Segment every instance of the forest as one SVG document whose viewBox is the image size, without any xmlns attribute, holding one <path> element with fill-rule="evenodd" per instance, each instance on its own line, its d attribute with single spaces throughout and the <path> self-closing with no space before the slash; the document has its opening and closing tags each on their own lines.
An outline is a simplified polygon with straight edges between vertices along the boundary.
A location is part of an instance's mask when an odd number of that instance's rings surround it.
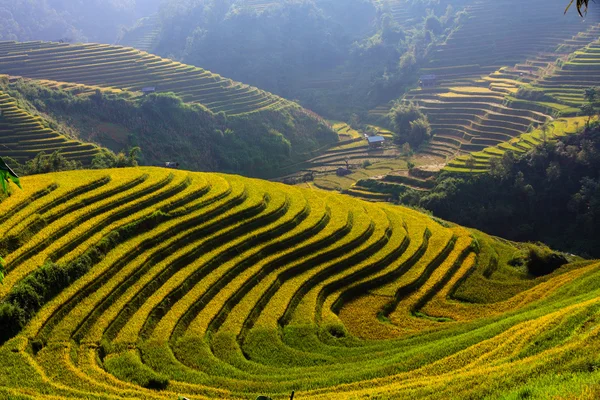
<svg viewBox="0 0 600 400">
<path fill-rule="evenodd" d="M 490 173 L 469 177 L 454 176 L 450 174 L 440 176 L 434 189 L 418 199 L 407 199 L 408 203 L 433 211 L 435 215 L 506 238 L 519 241 L 541 241 L 555 248 L 591 257 L 599 257 L 598 239 L 600 233 L 600 127 L 597 123 L 589 127 L 582 133 L 542 145 L 526 155 L 520 156 L 508 152 L 492 164 Z"/>
<path fill-rule="evenodd" d="M 85 42 L 114 43 L 125 28 L 133 26 L 136 20 L 157 11 L 161 0 L 9 0 L 0 0 L 0 40 L 16 40 L 20 41 L 39 40 L 78 42 Z"/>
</svg>

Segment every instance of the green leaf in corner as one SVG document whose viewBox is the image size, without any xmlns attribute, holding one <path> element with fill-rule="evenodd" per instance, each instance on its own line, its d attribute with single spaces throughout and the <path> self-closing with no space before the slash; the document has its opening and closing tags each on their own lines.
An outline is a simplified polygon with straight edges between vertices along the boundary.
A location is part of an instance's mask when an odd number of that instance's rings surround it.
<svg viewBox="0 0 600 400">
<path fill-rule="evenodd" d="M 19 179 L 18 175 L 0 158 L 0 184 L 4 192 L 7 193 L 8 189 L 7 182 L 11 181 L 17 185 L 18 187 L 22 189 Z"/>
</svg>

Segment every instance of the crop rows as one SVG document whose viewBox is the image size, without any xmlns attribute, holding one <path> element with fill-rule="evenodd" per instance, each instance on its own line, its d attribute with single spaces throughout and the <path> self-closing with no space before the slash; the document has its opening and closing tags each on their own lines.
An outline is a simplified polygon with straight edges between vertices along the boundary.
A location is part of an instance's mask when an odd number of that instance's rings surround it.
<svg viewBox="0 0 600 400">
<path fill-rule="evenodd" d="M 458 227 L 448 228 L 425 215 L 400 207 L 364 202 L 348 197 L 233 176 L 149 168 L 59 173 L 22 178 L 24 189 L 0 203 L 0 210 L 11 217 L 3 221 L 3 247 L 8 273 L 0 293 L 2 301 L 17 301 L 12 293 L 48 259 L 67 269 L 91 259 L 88 269 L 62 287 L 56 296 L 45 299 L 19 335 L 0 346 L 0 369 L 13 372 L 0 376 L 0 390 L 27 398 L 123 398 L 166 399 L 184 395 L 189 398 L 253 398 L 261 393 L 285 397 L 294 389 L 300 398 L 346 398 L 366 393 L 395 397 L 424 393 L 436 398 L 440 386 L 450 381 L 473 382 L 477 369 L 490 369 L 494 375 L 507 373 L 496 365 L 516 365 L 514 377 L 526 376 L 552 354 L 560 358 L 575 343 L 588 343 L 593 335 L 588 323 L 598 309 L 596 289 L 588 290 L 600 272 L 597 264 L 584 263 L 566 267 L 546 277 L 532 279 L 507 263 L 522 247 Z M 578 333 L 538 350 L 536 343 L 546 334 L 567 329 Z M 454 382 L 439 393 L 461 393 Z M 560 371 L 559 363 L 549 363 L 546 372 Z M 482 385 L 479 394 L 485 394 L 488 386 Z M 553 297 L 564 309 L 555 307 Z M 432 381 L 422 384 L 425 375 Z"/>
<path fill-rule="evenodd" d="M 583 117 L 572 117 L 570 118 L 562 118 L 555 120 L 544 128 L 538 128 L 495 146 L 485 148 L 481 151 L 477 151 L 470 154 L 470 156 L 463 155 L 457 157 L 449 162 L 445 170 L 460 173 L 484 172 L 489 171 L 491 160 L 495 158 L 499 159 L 508 151 L 518 154 L 523 154 L 542 144 L 546 141 L 551 141 L 562 136 L 576 133 L 579 129 L 583 127 L 587 118 Z M 473 165 L 469 165 L 468 160 L 472 156 L 475 161 Z"/>
<path fill-rule="evenodd" d="M 86 165 L 90 164 L 93 157 L 99 152 L 99 148 L 94 145 L 71 140 L 45 125 L 41 117 L 32 114 L 18 105 L 15 99 L 0 90 L 0 144 L 3 156 L 12 158 L 23 163 L 33 158 L 42 151 L 48 154 L 58 151 L 69 160 L 77 160 Z"/>
<path fill-rule="evenodd" d="M 559 35 L 550 35 L 554 43 L 552 52 L 539 52 L 535 54 L 533 48 L 529 50 L 529 58 L 510 67 L 502 67 L 487 75 L 474 60 L 467 65 L 424 69 L 423 73 L 438 73 L 438 87 L 412 90 L 404 100 L 416 102 L 429 118 L 434 136 L 430 143 L 424 147 L 423 152 L 450 160 L 447 170 L 457 172 L 484 171 L 488 169 L 490 157 L 501 156 L 505 151 L 524 152 L 543 140 L 537 130 L 547 123 L 550 131 L 544 134 L 549 138 L 563 134 L 565 123 L 558 121 L 552 122 L 554 114 L 573 115 L 583 100 L 584 88 L 594 85 L 594 51 L 600 26 L 588 23 L 578 35 L 568 37 L 574 33 L 569 28 Z M 555 102 L 538 102 L 514 99 L 518 89 L 525 84 L 556 98 Z M 465 39 L 459 39 L 459 34 L 464 28 L 469 32 L 470 22 L 450 38 L 447 45 L 459 46 Z M 470 152 L 476 159 L 476 165 L 466 169 L 465 162 Z M 557 59 L 570 59 L 560 69 L 556 69 Z M 503 59 L 506 65 L 511 65 L 513 59 Z M 447 59 L 456 62 L 455 52 Z M 373 110 L 374 114 L 379 115 L 383 111 Z M 485 65 L 500 66 L 491 62 Z M 572 54 L 573 49 L 583 48 Z M 439 51 L 443 53 L 444 45 Z M 522 41 L 528 46 L 526 39 Z"/>
<path fill-rule="evenodd" d="M 486 75 L 504 66 L 511 66 L 523 61 L 539 52 L 553 51 L 562 40 L 569 39 L 574 35 L 594 23 L 594 17 L 589 18 L 584 25 L 578 19 L 576 12 L 563 17 L 564 4 L 557 1 L 548 2 L 539 0 L 526 4 L 517 0 L 511 0 L 500 4 L 494 1 L 484 0 L 475 2 L 467 7 L 468 19 L 460 28 L 451 34 L 445 43 L 437 48 L 425 73 L 435 73 L 444 79 L 458 80 L 476 75 Z M 528 19 L 529 7 L 537 9 L 535 19 Z"/>
<path fill-rule="evenodd" d="M 584 89 L 595 85 L 598 80 L 594 67 L 597 63 L 597 40 L 600 27 L 596 16 L 592 16 L 581 22 L 575 12 L 563 17 L 561 2 L 526 3 L 515 1 L 500 4 L 492 1 L 483 0 L 467 5 L 468 18 L 441 44 L 436 47 L 429 62 L 419 73 L 436 75 L 436 87 L 410 90 L 403 100 L 415 102 L 428 117 L 431 123 L 433 138 L 420 152 L 445 160 L 448 166 L 445 170 L 457 172 L 488 171 L 490 158 L 499 157 L 506 151 L 523 152 L 544 140 L 537 129 L 548 123 L 551 130 L 543 135 L 549 138 L 564 134 L 566 122 L 552 120 L 557 116 L 573 116 L 583 101 Z M 540 90 L 556 100 L 541 102 L 514 99 L 517 91 L 523 86 Z M 370 111 L 371 116 L 382 118 L 388 113 L 390 107 L 383 105 Z M 523 19 L 529 13 L 525 8 L 537 9 L 535 20 Z M 476 158 L 475 165 L 467 168 L 465 163 L 470 153 Z M 419 182 L 412 180 L 404 185 L 423 189 Z"/>
<path fill-rule="evenodd" d="M 125 33 L 118 43 L 123 46 L 132 47 L 144 51 L 150 52 L 156 44 L 156 42 L 161 31 L 160 22 L 158 15 L 153 15 L 153 16 L 145 18 L 139 21 L 135 27 Z"/>
<path fill-rule="evenodd" d="M 69 44 L 45 42 L 0 42 L 0 73 L 15 76 L 20 76 L 37 80 L 60 82 L 64 84 L 76 84 L 103 88 L 113 91 L 125 90 L 138 93 L 143 89 L 151 87 L 157 92 L 172 92 L 180 96 L 184 101 L 202 104 L 214 112 L 224 112 L 229 115 L 236 115 L 265 110 L 277 110 L 293 104 L 279 97 L 251 86 L 229 80 L 205 70 L 166 59 L 129 47 L 94 44 Z"/>
<path fill-rule="evenodd" d="M 584 95 L 585 90 L 596 85 L 600 82 L 600 42 L 595 41 L 571 54 L 566 62 L 556 71 L 552 74 L 544 77 L 534 84 L 549 95 L 566 104 L 578 107 L 585 102 Z"/>
</svg>

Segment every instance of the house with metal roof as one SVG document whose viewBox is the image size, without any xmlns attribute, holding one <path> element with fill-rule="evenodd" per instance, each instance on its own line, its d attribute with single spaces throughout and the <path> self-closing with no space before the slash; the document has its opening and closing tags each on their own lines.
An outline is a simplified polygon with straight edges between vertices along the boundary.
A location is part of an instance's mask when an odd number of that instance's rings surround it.
<svg viewBox="0 0 600 400">
<path fill-rule="evenodd" d="M 367 139 L 369 146 L 369 147 L 373 148 L 374 147 L 381 147 L 385 141 L 385 138 L 382 136 L 369 136 Z"/>
</svg>

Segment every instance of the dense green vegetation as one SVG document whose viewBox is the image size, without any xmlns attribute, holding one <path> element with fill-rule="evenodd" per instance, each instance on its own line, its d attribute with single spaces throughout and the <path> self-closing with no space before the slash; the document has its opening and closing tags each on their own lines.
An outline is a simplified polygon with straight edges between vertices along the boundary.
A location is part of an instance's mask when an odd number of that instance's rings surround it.
<svg viewBox="0 0 600 400">
<path fill-rule="evenodd" d="M 271 174 L 295 159 L 303 157 L 302 153 L 337 140 L 337 135 L 323 122 L 299 108 L 295 108 L 236 117 L 229 117 L 222 113 L 215 114 L 200 105 L 185 103 L 173 93 L 159 93 L 141 97 L 130 98 L 126 95 L 106 94 L 98 91 L 88 96 L 78 96 L 66 91 L 50 89 L 35 83 L 20 80 L 6 86 L 7 92 L 27 102 L 36 111 L 52 117 L 58 126 L 62 126 L 84 140 L 100 143 L 117 153 L 128 153 L 129 149 L 137 146 L 142 149 L 141 163 L 147 165 L 177 162 L 185 169 L 235 172 L 258 176 Z M 99 167 L 124 166 L 129 164 L 120 161 L 108 152 L 86 164 Z"/>
<path fill-rule="evenodd" d="M 438 216 L 497 235 L 514 240 L 536 240 L 564 250 L 593 257 L 600 257 L 600 129 L 597 124 L 578 135 L 572 135 L 543 143 L 521 156 L 508 151 L 501 157 L 492 160 L 490 173 L 457 175 L 450 173 L 441 174 L 434 189 L 430 193 L 405 195 L 411 197 L 417 195 L 418 199 L 406 200 L 433 211 Z"/>
<path fill-rule="evenodd" d="M 431 138 L 431 127 L 429 122 L 427 116 L 423 114 L 415 104 L 411 103 L 398 103 L 391 109 L 390 114 L 391 125 L 394 127 L 394 140 L 401 145 L 407 143 L 415 149 Z"/>
</svg>

